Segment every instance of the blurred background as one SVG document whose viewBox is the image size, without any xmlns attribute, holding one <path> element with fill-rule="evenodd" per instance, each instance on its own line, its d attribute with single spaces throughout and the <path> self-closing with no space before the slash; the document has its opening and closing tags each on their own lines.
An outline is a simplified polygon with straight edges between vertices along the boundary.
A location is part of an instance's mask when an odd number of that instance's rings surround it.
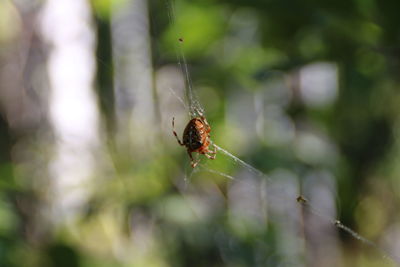
<svg viewBox="0 0 400 267">
<path fill-rule="evenodd" d="M 400 255 L 400 104 L 399 78 L 400 58 L 400 2 L 396 0 L 325 0 L 219 0 L 174 1 L 158 0 L 1 0 L 0 5 L 0 266 L 157 266 L 396 266 L 394 262 L 379 251 L 335 227 L 329 219 L 338 219 L 393 256 Z M 184 147 L 179 146 L 172 133 L 172 117 L 180 137 L 190 117 L 184 76 L 178 63 L 180 51 L 185 55 L 194 90 L 212 128 L 211 135 L 213 142 L 264 173 L 260 174 L 221 150 L 213 162 L 200 155 L 200 165 L 193 170 Z M 311 213 L 295 201 L 301 193 L 318 212 Z"/>
</svg>

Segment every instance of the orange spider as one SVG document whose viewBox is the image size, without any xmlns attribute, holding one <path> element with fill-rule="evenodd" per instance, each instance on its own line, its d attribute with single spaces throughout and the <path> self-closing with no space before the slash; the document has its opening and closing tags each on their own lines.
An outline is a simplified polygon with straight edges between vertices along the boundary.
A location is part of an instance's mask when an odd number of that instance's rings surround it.
<svg viewBox="0 0 400 267">
<path fill-rule="evenodd" d="M 174 129 L 174 117 L 172 121 L 173 132 L 178 142 L 182 146 L 186 146 L 188 154 L 191 160 L 191 164 L 192 168 L 197 167 L 195 166 L 199 163 L 194 161 L 191 152 L 197 152 L 203 154 L 210 159 L 215 159 L 216 155 L 216 148 L 214 145 L 214 151 L 209 150 L 210 140 L 210 134 L 211 128 L 204 116 L 196 117 L 190 120 L 187 125 L 183 133 L 183 142 L 180 141 L 177 134 Z"/>
</svg>

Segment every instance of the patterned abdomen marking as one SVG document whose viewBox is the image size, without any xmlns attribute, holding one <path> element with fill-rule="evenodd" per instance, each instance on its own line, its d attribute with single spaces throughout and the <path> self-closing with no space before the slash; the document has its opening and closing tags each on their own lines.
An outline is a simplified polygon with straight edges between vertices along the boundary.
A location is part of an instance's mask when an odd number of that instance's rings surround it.
<svg viewBox="0 0 400 267">
<path fill-rule="evenodd" d="M 199 119 L 195 118 L 189 122 L 184 131 L 183 136 L 183 144 L 191 150 L 194 151 L 198 149 L 203 145 L 202 140 L 203 124 Z"/>
</svg>

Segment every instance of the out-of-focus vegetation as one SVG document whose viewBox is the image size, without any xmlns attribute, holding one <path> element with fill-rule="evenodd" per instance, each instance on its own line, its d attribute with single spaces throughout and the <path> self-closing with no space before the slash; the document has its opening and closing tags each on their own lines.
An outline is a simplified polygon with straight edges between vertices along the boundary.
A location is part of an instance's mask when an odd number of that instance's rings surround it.
<svg viewBox="0 0 400 267">
<path fill-rule="evenodd" d="M 282 0 L 178 1 L 154 0 L 46 0 L 2 0 L 0 7 L 0 266 L 365 266 L 395 266 L 394 262 L 376 249 L 338 229 L 322 217 L 336 218 L 393 256 L 400 255 L 400 116 L 400 28 L 400 1 L 354 0 L 348 1 Z M 213 162 L 200 155 L 200 166 L 193 171 L 185 149 L 178 145 L 172 133 L 171 120 L 175 117 L 177 131 L 181 134 L 189 119 L 184 80 L 178 61 L 179 51 L 185 55 L 194 89 L 205 110 L 212 129 L 211 136 L 214 142 L 263 172 L 264 177 L 220 151 Z M 302 208 L 295 200 L 299 194 L 304 195 L 322 216 L 317 216 Z"/>
</svg>

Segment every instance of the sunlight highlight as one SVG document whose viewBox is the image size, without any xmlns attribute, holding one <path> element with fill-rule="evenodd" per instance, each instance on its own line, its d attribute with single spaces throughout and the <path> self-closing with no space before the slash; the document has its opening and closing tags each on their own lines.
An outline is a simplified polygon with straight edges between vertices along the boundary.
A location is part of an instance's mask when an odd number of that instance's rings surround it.
<svg viewBox="0 0 400 267">
<path fill-rule="evenodd" d="M 81 0 L 48 0 L 42 11 L 41 23 L 43 37 L 52 46 L 47 66 L 51 88 L 49 102 L 50 121 L 54 130 L 56 141 L 56 156 L 50 167 L 50 172 L 54 178 L 52 182 L 54 196 L 53 211 L 56 215 L 57 220 L 61 220 L 63 216 L 68 216 L 76 213 L 83 203 L 87 195 L 85 184 L 93 172 L 95 161 L 91 150 L 99 145 L 98 128 L 98 114 L 95 97 L 92 91 L 95 69 L 94 50 L 95 38 L 91 24 L 90 8 L 87 1 Z"/>
</svg>

